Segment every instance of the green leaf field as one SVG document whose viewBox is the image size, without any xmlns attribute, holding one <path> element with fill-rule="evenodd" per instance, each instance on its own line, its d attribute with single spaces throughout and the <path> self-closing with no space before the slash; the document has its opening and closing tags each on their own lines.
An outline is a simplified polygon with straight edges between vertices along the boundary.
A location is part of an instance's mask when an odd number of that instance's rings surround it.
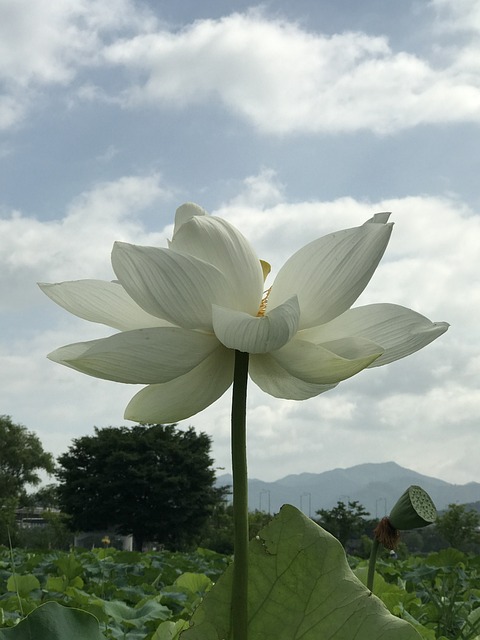
<svg viewBox="0 0 480 640">
<path fill-rule="evenodd" d="M 441 640 L 480 640 L 480 557 L 448 549 L 422 557 L 411 556 L 403 560 L 386 558 L 378 560 L 373 595 L 361 584 L 366 582 L 367 561 L 345 556 L 338 542 L 316 525 L 305 522 L 301 539 L 295 540 L 293 532 L 298 530 L 297 515 L 287 510 L 283 516 L 250 543 L 250 560 L 253 585 L 249 603 L 250 617 L 249 632 L 251 639 L 286 638 L 305 639 L 318 638 L 327 623 L 335 640 L 350 640 L 353 627 L 358 640 L 377 638 Z M 231 582 L 230 557 L 200 548 L 195 553 L 149 552 L 143 553 L 119 551 L 113 548 L 66 552 L 35 552 L 0 548 L 0 640 L 81 640 L 174 640 L 219 639 L 229 632 L 222 626 L 228 618 L 229 598 Z M 303 602 L 303 612 L 297 620 L 292 614 L 291 626 L 278 624 L 279 611 L 290 608 L 297 613 Z M 384 616 L 386 630 L 380 633 L 368 628 L 369 615 Z M 278 557 L 287 565 L 279 566 Z"/>
</svg>

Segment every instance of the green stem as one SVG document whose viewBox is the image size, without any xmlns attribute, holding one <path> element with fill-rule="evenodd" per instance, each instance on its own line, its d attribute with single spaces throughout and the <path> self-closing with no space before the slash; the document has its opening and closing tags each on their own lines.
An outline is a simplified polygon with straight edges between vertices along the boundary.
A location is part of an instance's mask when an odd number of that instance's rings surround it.
<svg viewBox="0 0 480 640">
<path fill-rule="evenodd" d="M 249 354 L 236 351 L 233 384 L 231 432 L 233 486 L 234 549 L 234 558 L 231 615 L 233 640 L 247 640 L 248 612 L 247 606 L 248 598 L 248 496 L 246 438 L 246 404 Z"/>
<path fill-rule="evenodd" d="M 373 592 L 374 581 L 375 569 L 377 553 L 379 545 L 379 541 L 375 538 L 374 538 L 369 560 L 368 572 L 367 579 L 367 588 Z"/>
</svg>

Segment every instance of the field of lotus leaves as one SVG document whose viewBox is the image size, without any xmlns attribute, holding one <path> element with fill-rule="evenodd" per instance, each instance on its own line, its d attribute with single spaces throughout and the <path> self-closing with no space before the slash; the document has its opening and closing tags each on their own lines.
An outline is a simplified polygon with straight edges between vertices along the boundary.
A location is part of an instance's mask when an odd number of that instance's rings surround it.
<svg viewBox="0 0 480 640">
<path fill-rule="evenodd" d="M 69 640 L 104 640 L 175 640 L 186 626 L 198 603 L 230 562 L 230 558 L 207 550 L 199 549 L 193 553 L 148 552 L 142 553 L 120 551 L 110 548 L 70 552 L 35 552 L 2 548 L 0 552 L 0 640 L 22 640 L 31 636 L 43 640 L 49 635 L 42 635 L 42 621 L 37 613 L 49 611 L 55 622 L 68 628 Z M 412 556 L 405 560 L 382 560 L 378 563 L 374 590 L 392 613 L 411 622 L 425 640 L 480 640 L 480 558 L 449 549 L 426 557 Z M 367 569 L 366 561 L 349 558 L 357 577 L 365 582 Z M 82 610 L 96 617 L 85 616 L 77 611 Z M 36 634 L 29 636 L 33 628 Z"/>
</svg>

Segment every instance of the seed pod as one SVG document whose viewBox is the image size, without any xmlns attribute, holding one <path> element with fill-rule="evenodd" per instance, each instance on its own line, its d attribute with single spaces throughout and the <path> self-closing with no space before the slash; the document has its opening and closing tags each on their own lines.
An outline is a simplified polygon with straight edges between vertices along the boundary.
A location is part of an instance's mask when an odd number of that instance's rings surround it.
<svg viewBox="0 0 480 640">
<path fill-rule="evenodd" d="M 406 530 L 418 528 L 426 526 L 434 522 L 437 518 L 437 514 L 435 506 L 429 495 L 420 486 L 411 485 L 399 499 L 393 508 L 389 516 L 390 523 L 395 529 Z"/>
<path fill-rule="evenodd" d="M 377 526 L 374 532 L 374 537 L 376 541 L 391 550 L 395 549 L 399 541 L 400 534 L 398 530 L 406 530 L 418 528 L 426 526 L 434 522 L 438 516 L 433 502 L 428 494 L 420 486 L 411 485 L 399 499 L 393 508 L 389 516 L 382 519 Z"/>
</svg>

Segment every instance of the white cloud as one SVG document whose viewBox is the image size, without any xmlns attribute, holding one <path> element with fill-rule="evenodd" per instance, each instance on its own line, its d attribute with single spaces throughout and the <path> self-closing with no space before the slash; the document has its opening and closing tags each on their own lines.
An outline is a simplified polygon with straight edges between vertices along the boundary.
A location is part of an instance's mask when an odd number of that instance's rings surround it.
<svg viewBox="0 0 480 640">
<path fill-rule="evenodd" d="M 478 283 L 478 248 L 480 244 L 480 216 L 457 198 L 422 196 L 388 199 L 378 202 L 357 201 L 352 198 L 341 198 L 328 202 L 315 201 L 294 203 L 280 202 L 282 190 L 273 173 L 264 170 L 260 175 L 247 178 L 240 193 L 233 199 L 219 207 L 215 213 L 228 218 L 252 240 L 259 256 L 272 264 L 272 274 L 276 273 L 291 254 L 312 239 L 341 228 L 355 226 L 362 223 L 376 211 L 392 211 L 391 219 L 395 224 L 389 247 L 372 281 L 360 299 L 364 303 L 389 301 L 414 308 L 428 316 L 432 314 L 449 315 L 443 318 L 452 323 L 458 322 L 473 331 L 477 319 L 470 309 L 480 307 L 480 287 Z M 258 191 L 269 195 L 262 204 L 257 197 Z M 277 195 L 277 201 L 269 199 L 272 192 Z"/>
<path fill-rule="evenodd" d="M 357 303 L 392 302 L 413 308 L 434 320 L 446 320 L 452 324 L 449 332 L 422 352 L 392 365 L 363 373 L 329 393 L 304 403 L 273 400 L 268 398 L 253 401 L 262 403 L 262 409 L 257 415 L 257 406 L 252 407 L 250 418 L 250 462 L 255 476 L 274 478 L 297 471 L 300 458 L 302 471 L 314 471 L 332 466 L 348 466 L 359 462 L 359 451 L 365 461 L 394 460 L 422 472 L 443 477 L 460 483 L 476 476 L 476 471 L 466 452 L 476 447 L 480 395 L 476 386 L 480 357 L 477 320 L 480 310 L 480 286 L 478 278 L 478 247 L 480 243 L 480 216 L 457 199 L 423 196 L 392 199 L 379 202 L 359 202 L 349 197 L 330 202 L 270 203 L 264 206 L 254 197 L 257 181 L 263 185 L 262 191 L 269 192 L 264 182 L 272 181 L 271 191 L 275 192 L 275 176 L 264 171 L 261 175 L 245 180 L 244 191 L 215 212 L 228 218 L 251 239 L 261 257 L 271 262 L 275 273 L 291 253 L 311 239 L 340 228 L 360 224 L 376 211 L 391 210 L 395 226 L 390 244 L 376 274 Z M 269 409 L 276 412 L 273 419 L 264 421 Z M 208 422 L 201 416 L 201 426 Z"/>
<path fill-rule="evenodd" d="M 409 53 L 392 51 L 385 36 L 375 37 L 356 32 L 347 32 L 330 36 L 309 32 L 288 21 L 267 19 L 257 12 L 234 14 L 218 20 L 199 20 L 178 32 L 160 31 L 118 41 L 103 50 L 107 61 L 135 72 L 141 80 L 124 91 L 124 105 L 131 106 L 147 103 L 155 105 L 173 105 L 177 108 L 192 106 L 205 101 L 217 101 L 229 110 L 248 120 L 262 132 L 275 135 L 299 132 L 334 132 L 367 129 L 384 134 L 426 123 L 469 121 L 480 122 L 480 83 L 474 75 L 467 77 L 454 65 L 436 69 L 427 61 Z"/>
<path fill-rule="evenodd" d="M 92 0 L 79 0 L 73 3 L 66 0 L 51 2 L 47 0 L 37 0 L 33 3 L 28 0 L 2 0 L 2 20 L 0 24 L 0 77 L 24 86 L 32 82 L 40 84 L 63 83 L 70 81 L 78 66 L 94 62 L 102 41 L 109 33 L 141 28 L 152 28 L 156 22 L 141 7 L 128 0 L 113 0 L 106 5 Z"/>
<path fill-rule="evenodd" d="M 3 85 L 5 96 L 0 103 L 0 128 L 8 128 L 22 121 L 38 91 L 51 85 L 69 85 L 81 66 L 96 66 L 101 48 L 111 35 L 155 28 L 156 21 L 150 13 L 139 4 L 129 0 L 113 0 L 107 3 L 101 3 L 94 0 L 57 0 L 53 2 L 46 0 L 2 0 L 0 27 L 0 81 Z"/>
<path fill-rule="evenodd" d="M 50 221 L 44 222 L 32 217 L 27 217 L 16 211 L 0 218 L 0 262 L 2 266 L 0 277 L 0 294 L 13 305 L 17 304 L 24 305 L 31 299 L 33 286 L 36 281 L 54 281 L 95 277 L 111 279 L 112 275 L 109 259 L 111 248 L 115 240 L 125 240 L 142 244 L 163 244 L 166 238 L 161 232 L 147 233 L 140 216 L 148 208 L 170 198 L 170 193 L 162 187 L 158 174 L 139 177 L 128 176 L 113 182 L 99 184 L 75 199 L 68 207 L 63 217 Z"/>
<path fill-rule="evenodd" d="M 480 288 L 477 273 L 480 217 L 457 200 L 425 196 L 371 203 L 345 198 L 329 202 L 279 203 L 286 199 L 285 190 L 268 168 L 257 176 L 250 176 L 237 196 L 214 211 L 232 221 L 253 243 L 261 257 L 271 261 L 275 272 L 295 249 L 328 232 L 362 223 L 375 211 L 393 209 L 396 223 L 386 255 L 362 298 L 363 302 L 396 302 L 416 309 L 434 320 L 447 320 L 452 326 L 447 334 L 418 354 L 387 367 L 367 371 L 340 385 L 336 390 L 302 403 L 273 399 L 250 384 L 248 407 L 250 475 L 270 480 L 291 473 L 390 459 L 428 474 L 462 482 L 479 475 L 467 453 L 477 449 L 479 397 L 477 386 L 480 358 L 477 321 L 480 311 Z M 34 280 L 112 276 L 109 259 L 112 242 L 117 239 L 164 246 L 172 231 L 173 209 L 169 204 L 167 217 L 158 219 L 151 233 L 141 215 L 169 196 L 156 176 L 126 177 L 91 189 L 69 205 L 63 215 L 53 222 L 43 222 L 17 214 L 0 221 L 2 298 L 9 301 L 2 311 L 18 311 L 27 303 L 41 314 L 43 323 L 35 325 L 37 315 L 24 333 L 17 326 L 14 339 L 0 336 L 1 370 L 2 410 L 32 428 L 36 428 L 46 447 L 57 453 L 66 450 L 71 438 L 86 433 L 94 425 L 124 424 L 122 412 L 136 388 L 92 379 L 47 361 L 44 354 L 65 343 L 102 336 L 108 330 L 71 317 L 34 290 Z M 229 421 L 230 397 L 228 393 L 214 405 L 185 423 L 212 434 L 217 465 L 229 467 Z"/>
<path fill-rule="evenodd" d="M 437 19 L 437 25 L 444 31 L 480 31 L 480 6 L 477 0 L 429 0 L 433 8 L 438 14 Z"/>
<path fill-rule="evenodd" d="M 161 28 L 160 21 L 134 0 L 116 0 L 107 4 L 89 0 L 50 2 L 46 0 L 3 0 L 3 19 L 0 24 L 0 80 L 5 86 L 5 96 L 0 103 L 0 127 L 6 129 L 19 124 L 50 86 L 64 87 L 66 104 L 96 100 L 132 108 L 146 104 L 177 109 L 192 108 L 201 103 L 216 103 L 252 124 L 260 132 L 272 135 L 349 132 L 365 129 L 381 134 L 388 134 L 427 123 L 480 122 L 480 94 L 478 46 L 473 42 L 463 47 L 432 43 L 432 57 L 441 46 L 445 62 L 435 64 L 412 53 L 392 50 L 386 35 L 373 36 L 358 32 L 347 32 L 330 35 L 309 31 L 290 21 L 269 18 L 257 10 L 216 19 L 198 20 L 179 30 Z M 464 24 L 477 25 L 479 11 L 471 1 L 462 0 L 463 12 L 448 0 L 433 0 L 431 7 L 440 14 L 453 15 L 452 24 L 459 28 Z M 114 67 L 116 92 L 98 77 L 79 78 L 79 87 L 70 86 L 82 69 L 87 73 Z"/>
<path fill-rule="evenodd" d="M 17 95 L 17 92 L 12 91 L 10 95 L 0 95 L 0 130 L 10 129 L 24 118 L 26 111 L 26 96 L 22 95 L 22 96 Z"/>
</svg>

